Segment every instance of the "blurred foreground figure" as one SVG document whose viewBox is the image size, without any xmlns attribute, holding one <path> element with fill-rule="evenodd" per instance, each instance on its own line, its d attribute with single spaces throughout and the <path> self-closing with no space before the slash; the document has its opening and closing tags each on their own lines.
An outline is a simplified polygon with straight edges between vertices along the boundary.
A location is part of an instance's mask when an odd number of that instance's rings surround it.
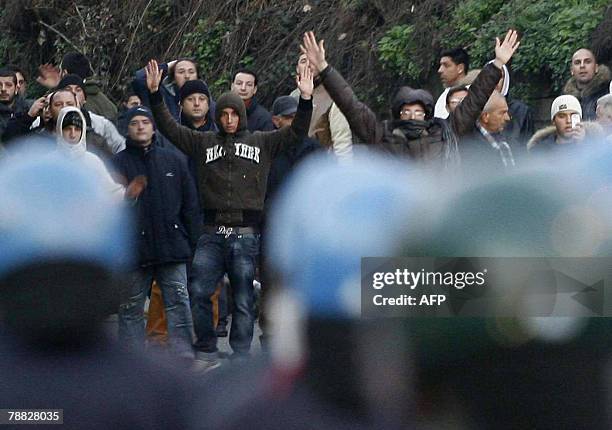
<svg viewBox="0 0 612 430">
<path fill-rule="evenodd" d="M 410 319 L 411 342 L 417 353 L 418 407 L 419 429 L 610 429 L 608 412 L 609 370 L 612 347 L 611 318 L 543 317 L 520 317 L 527 304 L 533 306 L 533 295 L 530 303 L 515 297 L 514 303 L 502 309 L 506 317 L 486 318 L 469 318 L 463 317 Z M 481 181 L 459 191 L 444 203 L 432 233 L 425 238 L 410 239 L 402 251 L 402 255 L 424 255 L 438 257 L 611 257 L 611 181 L 612 152 L 576 157 L 558 158 L 554 166 L 519 171 L 507 177 Z M 553 306 L 563 300 L 564 294 L 552 296 Z M 530 283 L 523 286 L 531 292 L 540 286 Z M 522 274 L 509 271 L 510 280 L 518 279 Z M 515 264 L 508 259 L 502 265 L 505 270 Z M 490 303 L 493 309 L 500 309 L 499 303 Z M 554 272 L 561 283 L 560 272 Z M 513 294 L 520 296 L 520 291 L 512 290 Z M 500 288 L 494 282 L 490 288 Z"/>
<path fill-rule="evenodd" d="M 32 145 L 29 150 L 7 155 L 0 162 L 0 310 L 0 403 L 3 408 L 63 409 L 64 428 L 123 429 L 187 428 L 188 399 L 193 397 L 181 377 L 167 367 L 149 362 L 145 357 L 124 355 L 105 339 L 102 320 L 118 308 L 118 285 L 121 276 L 132 262 L 131 224 L 123 207 L 107 190 L 103 181 L 88 170 L 85 165 L 58 152 L 41 151 Z"/>
<path fill-rule="evenodd" d="M 215 390 L 208 406 L 213 412 L 205 412 L 212 427 L 219 429 L 239 429 L 247 425 L 251 429 L 384 429 L 407 428 L 412 415 L 412 366 L 401 323 L 395 320 L 360 320 L 360 265 L 362 256 L 392 255 L 416 212 L 415 181 L 397 161 L 382 160 L 371 153 L 366 160 L 356 153 L 353 162 L 340 164 L 326 158 L 313 156 L 298 168 L 284 190 L 279 193 L 276 206 L 272 208 L 268 246 L 270 260 L 284 285 L 273 290 L 268 309 L 270 318 L 270 363 L 217 374 L 227 388 L 222 394 Z"/>
</svg>

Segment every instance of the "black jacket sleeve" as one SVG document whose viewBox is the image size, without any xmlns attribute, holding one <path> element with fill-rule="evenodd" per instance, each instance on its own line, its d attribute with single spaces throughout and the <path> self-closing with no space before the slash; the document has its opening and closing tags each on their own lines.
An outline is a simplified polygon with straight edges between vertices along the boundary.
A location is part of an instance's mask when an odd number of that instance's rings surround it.
<svg viewBox="0 0 612 430">
<path fill-rule="evenodd" d="M 31 131 L 30 128 L 36 119 L 26 113 L 23 114 L 10 118 L 8 122 L 5 130 L 2 136 L 2 141 L 6 143 L 13 139 L 23 136 L 27 134 Z"/>
</svg>

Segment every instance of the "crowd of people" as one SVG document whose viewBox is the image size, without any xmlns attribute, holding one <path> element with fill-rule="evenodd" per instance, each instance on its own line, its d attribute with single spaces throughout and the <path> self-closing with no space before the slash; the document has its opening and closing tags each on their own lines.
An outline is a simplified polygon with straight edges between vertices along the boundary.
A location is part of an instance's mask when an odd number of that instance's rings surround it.
<svg viewBox="0 0 612 430">
<path fill-rule="evenodd" d="M 0 276 L 10 286 L 28 283 L 15 275 L 55 279 L 53 288 L 74 279 L 92 281 L 113 292 L 113 297 L 82 297 L 79 318 L 94 325 L 101 315 L 118 314 L 118 344 L 127 352 L 159 348 L 179 367 L 202 374 L 225 365 L 216 340 L 229 334 L 230 362 L 237 365 L 250 361 L 257 318 L 263 334 L 260 341 L 265 350 L 273 348 L 274 337 L 286 338 L 268 327 L 268 313 L 258 303 L 267 303 L 278 276 L 271 266 L 299 285 L 327 284 L 340 290 L 343 271 L 356 262 L 330 267 L 337 252 L 354 258 L 394 251 L 394 229 L 411 209 L 396 202 L 414 199 L 400 183 L 389 184 L 391 173 L 362 167 L 361 151 L 372 155 L 372 166 L 385 166 L 378 156 L 403 163 L 411 170 L 460 181 L 475 175 L 499 178 L 533 162 L 549 164 L 560 155 L 584 154 L 612 145 L 612 84 L 609 70 L 589 49 L 578 49 L 569 61 L 571 77 L 550 108 L 550 126 L 535 131 L 532 107 L 510 96 L 510 61 L 520 44 L 518 32 L 512 30 L 496 41 L 490 62 L 474 70 L 463 47 L 441 52 L 438 72 L 445 91 L 437 99 L 425 89 L 401 87 L 389 104 L 391 119 L 383 121 L 357 97 L 350 85 L 327 60 L 324 43 L 311 32 L 304 34 L 295 69 L 295 91 L 276 98 L 269 111 L 257 101 L 258 73 L 249 69 L 236 69 L 227 93 L 212 94 L 194 59 L 182 58 L 162 64 L 152 60 L 135 73 L 131 87 L 117 108 L 101 90 L 86 56 L 67 52 L 59 66 L 42 65 L 37 81 L 50 90 L 37 100 L 26 100 L 26 74 L 17 66 L 0 67 L 0 160 L 31 146 L 51 148 L 55 156 L 80 165 L 81 173 L 58 169 L 58 185 L 54 185 L 53 168 L 43 164 L 39 168 L 50 172 L 36 199 L 57 198 L 51 188 L 62 189 L 62 174 L 95 176 L 96 191 L 83 182 L 73 193 L 80 196 L 95 192 L 106 202 L 97 209 L 116 203 L 128 209 L 134 219 L 133 254 L 110 246 L 127 266 L 125 281 L 113 282 L 87 265 L 69 265 L 83 249 L 69 240 L 99 241 L 112 230 L 111 214 L 96 213 L 95 198 L 67 238 L 51 234 L 49 240 L 58 240 L 59 260 L 49 259 L 71 273 L 58 271 L 45 265 L 48 252 L 23 260 L 37 269 L 24 274 L 5 262 L 0 263 Z M 340 409 L 361 410 L 351 363 L 323 364 L 334 347 L 344 359 L 374 341 L 360 338 L 354 345 L 343 338 L 348 328 L 332 316 L 344 312 L 321 300 L 321 293 L 306 292 L 321 318 L 309 327 L 308 337 L 321 342 L 311 350 L 312 361 L 330 369 L 309 376 L 313 379 L 329 377 L 346 386 L 346 398 L 314 388 L 316 393 Z M 285 223 L 272 220 L 271 211 L 296 168 L 316 161 L 323 171 L 331 165 L 349 169 L 350 184 L 333 174 L 316 189 L 294 189 L 300 199 L 310 199 L 310 218 L 294 211 L 292 204 L 279 205 Z M 336 231 L 343 231 L 342 216 L 349 227 L 359 224 L 351 209 L 369 214 L 361 227 L 379 229 L 380 239 L 361 243 L 335 244 L 326 250 Z M 338 207 L 318 196 L 318 190 L 341 201 L 355 182 L 382 193 L 379 209 L 365 202 L 372 194 L 354 192 L 354 207 L 340 214 L 322 206 Z M 406 411 L 392 408 L 404 394 L 399 387 L 374 387 L 369 402 L 387 402 L 383 420 L 391 427 L 401 421 Z M 234 409 L 218 415 L 224 419 L 267 422 L 255 409 Z M 283 405 L 297 410 L 296 417 L 309 415 L 304 406 L 321 407 L 305 392 Z M 36 310 L 89 337 L 92 333 L 62 314 L 39 306 Z M 313 217 L 333 218 L 319 237 L 309 232 Z M 385 356 L 392 375 L 408 379 L 396 355 Z M 283 382 L 296 376 L 284 368 L 268 389 L 283 391 Z M 75 341 L 59 327 L 46 327 L 35 341 L 62 333 L 62 340 Z M 270 422 L 283 414 L 264 396 L 255 400 L 271 412 Z M 35 165 L 13 173 L 21 182 L 36 172 Z M 281 296 L 273 303 L 291 309 L 298 305 Z M 321 254 L 305 256 L 306 249 L 316 243 Z M 33 337 L 26 327 L 15 323 L 16 331 Z M 69 221 L 55 215 L 53 221 L 64 226 Z M 63 247 L 80 251 L 61 256 Z M 118 264 L 116 254 L 104 264 Z M 0 247 L 6 242 L 0 224 Z M 354 231 L 349 234 L 369 236 L 367 231 Z M 0 207 L 0 223 L 8 216 Z M 2 254 L 22 251 L 8 247 Z M 369 219 L 390 228 L 372 226 Z M 333 428 L 322 418 L 321 428 Z M 101 251 L 91 244 L 96 259 Z M 253 375 L 244 378 L 256 385 Z M 87 229 L 101 230 L 88 236 Z M 282 228 L 287 234 L 278 240 Z M 14 316 L 22 324 L 24 316 Z"/>
</svg>

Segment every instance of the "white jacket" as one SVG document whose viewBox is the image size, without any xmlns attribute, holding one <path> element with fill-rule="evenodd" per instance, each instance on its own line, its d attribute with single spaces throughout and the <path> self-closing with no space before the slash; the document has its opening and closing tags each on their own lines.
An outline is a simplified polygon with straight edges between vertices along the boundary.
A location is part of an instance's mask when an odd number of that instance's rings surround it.
<svg viewBox="0 0 612 430">
<path fill-rule="evenodd" d="M 78 107 L 65 107 L 60 110 L 56 124 L 56 138 L 58 150 L 74 160 L 85 164 L 92 173 L 100 178 L 108 192 L 117 197 L 118 200 L 122 200 L 125 193 L 125 188 L 114 181 L 102 161 L 94 154 L 86 151 L 86 124 L 84 116 Z M 83 126 L 79 142 L 75 143 L 67 142 L 63 137 L 63 128 L 62 126 L 64 119 L 69 112 L 77 112 L 81 119 Z"/>
</svg>

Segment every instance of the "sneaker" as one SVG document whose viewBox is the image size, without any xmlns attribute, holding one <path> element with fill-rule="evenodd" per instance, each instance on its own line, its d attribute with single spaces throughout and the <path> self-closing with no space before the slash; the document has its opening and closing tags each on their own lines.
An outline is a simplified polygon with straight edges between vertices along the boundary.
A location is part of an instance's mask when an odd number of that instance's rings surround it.
<svg viewBox="0 0 612 430">
<path fill-rule="evenodd" d="M 196 358 L 193 363 L 192 367 L 192 371 L 199 374 L 204 374 L 214 369 L 218 368 L 222 365 L 217 358 L 217 353 L 201 353 L 197 354 Z"/>
</svg>

